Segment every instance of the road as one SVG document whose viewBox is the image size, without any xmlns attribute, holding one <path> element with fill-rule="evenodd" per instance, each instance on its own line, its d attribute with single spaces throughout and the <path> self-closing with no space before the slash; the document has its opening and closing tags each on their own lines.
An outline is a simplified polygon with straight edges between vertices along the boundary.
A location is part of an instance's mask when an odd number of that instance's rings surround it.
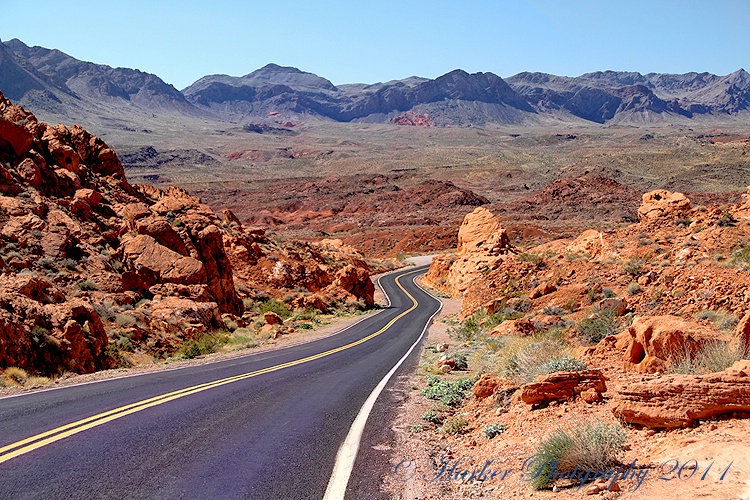
<svg viewBox="0 0 750 500">
<path fill-rule="evenodd" d="M 31 498 L 198 498 L 323 499 L 338 451 L 362 405 L 381 380 L 415 343 L 440 304 L 412 282 L 425 267 L 404 270 L 381 278 L 381 285 L 391 301 L 390 306 L 337 334 L 314 342 L 214 363 L 51 390 L 0 399 L 0 498 Z M 409 358 L 413 367 L 416 349 Z"/>
</svg>

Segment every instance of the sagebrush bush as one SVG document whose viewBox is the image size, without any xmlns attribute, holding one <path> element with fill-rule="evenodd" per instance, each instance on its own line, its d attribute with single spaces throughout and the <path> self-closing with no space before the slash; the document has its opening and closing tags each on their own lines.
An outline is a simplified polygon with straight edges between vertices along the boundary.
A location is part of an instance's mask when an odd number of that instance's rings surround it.
<svg viewBox="0 0 750 500">
<path fill-rule="evenodd" d="M 585 364 L 570 356 L 571 350 L 568 345 L 560 341 L 546 339 L 522 345 L 507 357 L 503 374 L 519 385 L 532 382 L 540 375 L 551 373 L 569 368 L 573 370 L 585 369 Z"/>
<path fill-rule="evenodd" d="M 623 264 L 623 271 L 630 275 L 635 276 L 642 274 L 644 271 L 645 262 L 643 259 L 635 257 L 630 257 L 627 262 Z"/>
<path fill-rule="evenodd" d="M 214 332 L 201 334 L 190 340 L 185 341 L 178 351 L 179 354 L 188 359 L 192 359 L 199 356 L 216 352 L 222 344 L 227 343 L 229 339 L 225 332 Z"/>
<path fill-rule="evenodd" d="M 576 328 L 581 335 L 585 343 L 592 344 L 596 344 L 605 337 L 619 333 L 622 328 L 622 323 L 620 318 L 616 315 L 616 311 L 612 308 L 595 308 L 590 316 L 579 322 Z"/>
<path fill-rule="evenodd" d="M 557 473 L 571 472 L 574 468 L 593 471 L 603 471 L 616 466 L 619 462 L 619 457 L 622 453 L 627 435 L 624 429 L 618 423 L 610 424 L 598 420 L 595 424 L 587 423 L 568 431 L 559 428 L 541 442 L 535 453 L 535 458 L 529 465 L 527 474 L 530 478 L 531 485 L 537 490 L 549 485 L 553 464 Z"/>
<path fill-rule="evenodd" d="M 455 435 L 464 432 L 469 422 L 462 416 L 458 416 L 445 422 L 441 428 L 442 432 L 449 435 Z"/>
</svg>

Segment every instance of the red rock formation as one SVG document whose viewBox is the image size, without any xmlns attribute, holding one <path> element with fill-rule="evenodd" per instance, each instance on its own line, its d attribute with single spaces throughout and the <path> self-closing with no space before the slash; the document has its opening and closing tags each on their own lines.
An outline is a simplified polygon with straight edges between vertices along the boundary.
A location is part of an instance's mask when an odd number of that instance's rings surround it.
<svg viewBox="0 0 750 500">
<path fill-rule="evenodd" d="M 165 189 L 130 185 L 115 153 L 101 140 L 77 126 L 53 126 L 38 122 L 34 115 L 0 96 L 0 367 L 17 366 L 36 372 L 53 373 L 63 370 L 88 372 L 112 366 L 117 361 L 107 353 L 110 343 L 124 339 L 135 348 L 160 356 L 169 354 L 190 336 L 223 327 L 222 312 L 239 321 L 245 308 L 235 285 L 234 265 L 242 271 L 243 296 L 254 297 L 261 291 L 282 298 L 292 295 L 291 305 L 330 307 L 359 301 L 372 306 L 374 289 L 369 276 L 370 269 L 360 254 L 343 249 L 279 243 L 266 237 L 262 230 L 244 228 L 230 211 L 224 212 L 225 223 L 197 197 L 174 185 Z M 128 307 L 121 324 L 115 324 L 116 315 Z M 319 294 L 310 304 L 310 291 Z"/>
<path fill-rule="evenodd" d="M 394 117 L 390 119 L 390 122 L 397 125 L 415 126 L 428 127 L 432 127 L 436 126 L 434 122 L 427 113 L 422 114 L 418 114 L 412 111 L 407 111 L 405 114 Z"/>
<path fill-rule="evenodd" d="M 671 429 L 688 426 L 695 421 L 737 412 L 750 412 L 750 361 L 742 360 L 723 372 L 700 376 L 682 375 L 674 375 L 653 378 L 642 382 L 632 383 L 618 390 L 614 397 L 613 414 L 628 423 L 653 428 Z"/>
<path fill-rule="evenodd" d="M 671 362 L 688 352 L 695 352 L 700 345 L 721 338 L 718 334 L 694 322 L 679 317 L 666 315 L 650 317 L 636 317 L 627 331 L 630 337 L 629 345 L 626 350 L 624 360 L 626 369 L 647 373 L 665 372 Z"/>
<path fill-rule="evenodd" d="M 600 370 L 586 370 L 582 371 L 560 372 L 540 376 L 535 382 L 523 385 L 520 389 L 520 399 L 527 404 L 538 405 L 548 404 L 553 401 L 563 401 L 571 399 L 585 392 L 587 401 L 591 399 L 591 393 L 600 394 L 607 391 L 604 377 Z M 595 395 L 596 400 L 601 398 Z"/>
</svg>

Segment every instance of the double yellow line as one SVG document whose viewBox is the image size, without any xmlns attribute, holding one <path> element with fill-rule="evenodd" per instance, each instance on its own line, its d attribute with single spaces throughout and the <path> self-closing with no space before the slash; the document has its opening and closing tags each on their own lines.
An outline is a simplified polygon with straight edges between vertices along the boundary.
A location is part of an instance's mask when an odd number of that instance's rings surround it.
<svg viewBox="0 0 750 500">
<path fill-rule="evenodd" d="M 402 275 L 395 279 L 397 286 L 412 300 L 412 306 L 391 320 L 379 330 L 361 339 L 339 347 L 300 359 L 276 365 L 266 368 L 189 387 L 157 396 L 120 407 L 73 422 L 7 445 L 0 448 L 0 464 L 65 438 L 134 413 L 184 397 L 224 385 L 309 362 L 346 350 L 361 344 L 383 333 L 393 326 L 397 321 L 418 307 L 418 302 L 400 283 L 400 278 L 419 271 L 413 271 Z"/>
</svg>

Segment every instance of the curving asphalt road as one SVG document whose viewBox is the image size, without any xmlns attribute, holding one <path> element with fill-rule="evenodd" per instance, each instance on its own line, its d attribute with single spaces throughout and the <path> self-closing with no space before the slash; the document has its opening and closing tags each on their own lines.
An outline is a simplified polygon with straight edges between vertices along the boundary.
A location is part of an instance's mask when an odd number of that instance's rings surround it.
<svg viewBox="0 0 750 500">
<path fill-rule="evenodd" d="M 361 407 L 378 383 L 418 339 L 440 303 L 413 283 L 413 278 L 426 270 L 421 266 L 381 277 L 381 285 L 391 300 L 390 307 L 333 336 L 302 345 L 209 364 L 45 391 L 0 400 L 0 498 L 14 499 L 190 498 L 323 499 L 337 452 Z"/>
</svg>

